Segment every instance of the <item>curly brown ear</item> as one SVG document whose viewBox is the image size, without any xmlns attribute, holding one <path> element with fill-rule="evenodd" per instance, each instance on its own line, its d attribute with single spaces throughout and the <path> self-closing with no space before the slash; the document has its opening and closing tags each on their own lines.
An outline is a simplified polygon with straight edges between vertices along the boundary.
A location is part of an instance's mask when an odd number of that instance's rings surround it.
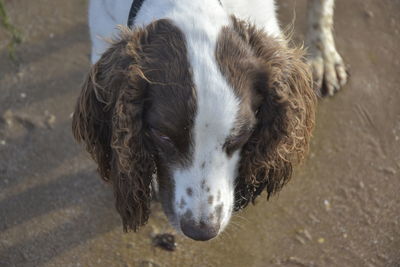
<svg viewBox="0 0 400 267">
<path fill-rule="evenodd" d="M 75 139 L 79 142 L 84 142 L 87 150 L 98 165 L 98 170 L 103 180 L 109 181 L 110 177 L 111 151 L 110 140 L 111 134 L 110 121 L 110 104 L 108 98 L 107 91 L 102 89 L 97 82 L 99 75 L 101 75 L 99 65 L 97 64 L 92 67 L 83 84 L 75 109 L 72 122 L 72 128 Z"/>
<path fill-rule="evenodd" d="M 257 124 L 254 132 L 242 150 L 242 157 L 236 189 L 236 210 L 240 209 L 246 206 L 250 201 L 254 200 L 265 188 L 269 197 L 280 190 L 288 181 L 292 173 L 292 164 L 301 162 L 308 150 L 309 140 L 314 125 L 316 97 L 312 87 L 312 82 L 310 70 L 304 59 L 302 49 L 288 48 L 285 42 L 269 36 L 264 32 L 247 23 L 233 19 L 233 24 L 235 29 L 244 40 L 252 47 L 254 55 L 259 60 L 262 71 L 255 84 L 255 89 L 261 99 L 261 103 L 256 114 Z"/>
<path fill-rule="evenodd" d="M 135 231 L 148 220 L 150 209 L 150 202 L 151 196 L 150 185 L 153 173 L 155 169 L 151 153 L 146 146 L 145 133 L 145 127 L 143 121 L 143 108 L 146 95 L 146 87 L 147 83 L 140 69 L 140 58 L 139 53 L 146 34 L 146 30 L 138 30 L 134 32 L 123 28 L 119 39 L 114 41 L 98 62 L 93 66 L 86 79 L 77 103 L 73 119 L 73 130 L 76 140 L 85 142 L 86 148 L 98 165 L 99 173 L 103 179 L 112 183 L 116 202 L 116 207 L 122 219 L 124 231 L 131 229 Z"/>
</svg>

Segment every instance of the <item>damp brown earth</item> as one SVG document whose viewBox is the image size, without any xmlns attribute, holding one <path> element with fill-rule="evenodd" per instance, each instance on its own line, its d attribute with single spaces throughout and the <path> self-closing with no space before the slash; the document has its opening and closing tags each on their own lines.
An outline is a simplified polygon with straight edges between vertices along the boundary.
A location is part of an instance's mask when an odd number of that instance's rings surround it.
<svg viewBox="0 0 400 267">
<path fill-rule="evenodd" d="M 265 197 L 259 199 L 257 205 L 237 214 L 224 234 L 215 240 L 203 243 L 194 242 L 176 234 L 168 224 L 158 205 L 154 203 L 154 210 L 149 224 L 138 233 L 123 234 L 119 218 L 114 209 L 112 192 L 96 175 L 94 165 L 84 151 L 73 141 L 70 129 L 71 115 L 80 84 L 89 65 L 89 43 L 86 19 L 87 2 L 83 0 L 56 1 L 52 0 L 5 0 L 5 6 L 11 21 L 22 33 L 23 41 L 15 50 L 16 61 L 10 60 L 7 49 L 9 37 L 3 27 L 0 31 L 0 266 L 400 266 L 400 0 L 338 0 L 336 11 L 336 40 L 340 51 L 350 68 L 351 76 L 349 84 L 334 97 L 321 100 L 318 108 L 317 125 L 307 163 L 297 169 L 292 180 L 279 195 L 267 202 Z M 295 14 L 295 37 L 300 42 L 304 34 L 306 0 L 282 1 L 280 13 L 284 26 L 290 24 Z M 161 236 L 164 243 L 172 238 L 174 250 L 167 250 L 154 244 L 155 236 Z"/>
</svg>

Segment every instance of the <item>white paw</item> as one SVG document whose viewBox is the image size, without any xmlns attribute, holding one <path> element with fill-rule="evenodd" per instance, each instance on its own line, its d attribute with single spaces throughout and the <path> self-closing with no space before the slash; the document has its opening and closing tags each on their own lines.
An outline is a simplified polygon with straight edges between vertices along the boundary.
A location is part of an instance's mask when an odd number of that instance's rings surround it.
<svg viewBox="0 0 400 267">
<path fill-rule="evenodd" d="M 312 67 L 314 83 L 314 87 L 321 96 L 326 95 L 332 96 L 344 86 L 347 82 L 348 78 L 348 74 L 346 70 L 346 67 L 341 57 L 336 50 L 326 52 L 320 51 L 322 50 L 313 49 L 314 52 L 309 56 L 309 63 Z"/>
</svg>

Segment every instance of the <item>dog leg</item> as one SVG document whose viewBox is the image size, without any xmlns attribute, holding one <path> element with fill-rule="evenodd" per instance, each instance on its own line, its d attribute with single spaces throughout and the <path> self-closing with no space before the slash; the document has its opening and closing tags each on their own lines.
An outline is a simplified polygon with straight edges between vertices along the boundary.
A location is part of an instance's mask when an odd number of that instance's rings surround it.
<svg viewBox="0 0 400 267">
<path fill-rule="evenodd" d="M 333 26 L 334 0 L 309 0 L 308 17 L 308 29 L 306 43 L 307 41 L 309 57 L 308 58 L 313 70 L 314 84 L 315 89 L 322 95 L 325 94 L 332 96 L 343 86 L 346 84 L 348 76 L 342 57 L 339 54 L 336 49 L 333 34 Z"/>
</svg>

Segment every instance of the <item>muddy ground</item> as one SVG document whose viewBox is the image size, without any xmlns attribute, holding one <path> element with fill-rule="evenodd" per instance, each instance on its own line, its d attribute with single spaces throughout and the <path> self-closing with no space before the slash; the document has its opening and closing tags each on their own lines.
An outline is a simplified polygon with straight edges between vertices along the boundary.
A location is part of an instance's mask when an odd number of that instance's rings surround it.
<svg viewBox="0 0 400 267">
<path fill-rule="evenodd" d="M 10 60 L 7 50 L 9 36 L 3 27 L 0 31 L 0 266 L 393 266 L 400 266 L 400 0 L 338 0 L 336 12 L 336 40 L 341 53 L 351 69 L 350 83 L 336 96 L 321 100 L 318 108 L 317 123 L 309 157 L 306 163 L 297 169 L 293 179 L 279 195 L 267 202 L 265 196 L 259 199 L 258 204 L 235 216 L 230 226 L 222 236 L 210 242 L 198 243 L 177 235 L 177 251 L 170 252 L 153 246 L 151 237 L 158 233 L 174 233 L 157 204 L 148 225 L 137 234 L 124 234 L 114 206 L 110 188 L 99 179 L 95 172 L 95 166 L 81 147 L 74 142 L 70 131 L 71 114 L 83 77 L 89 66 L 89 43 L 85 0 L 38 0 L 32 1 L 6 0 L 5 5 L 12 22 L 22 33 L 23 43 L 16 48 L 16 61 Z M 290 23 L 296 12 L 295 34 L 298 41 L 303 38 L 306 0 L 282 1 L 280 13 L 284 25 Z"/>
</svg>

